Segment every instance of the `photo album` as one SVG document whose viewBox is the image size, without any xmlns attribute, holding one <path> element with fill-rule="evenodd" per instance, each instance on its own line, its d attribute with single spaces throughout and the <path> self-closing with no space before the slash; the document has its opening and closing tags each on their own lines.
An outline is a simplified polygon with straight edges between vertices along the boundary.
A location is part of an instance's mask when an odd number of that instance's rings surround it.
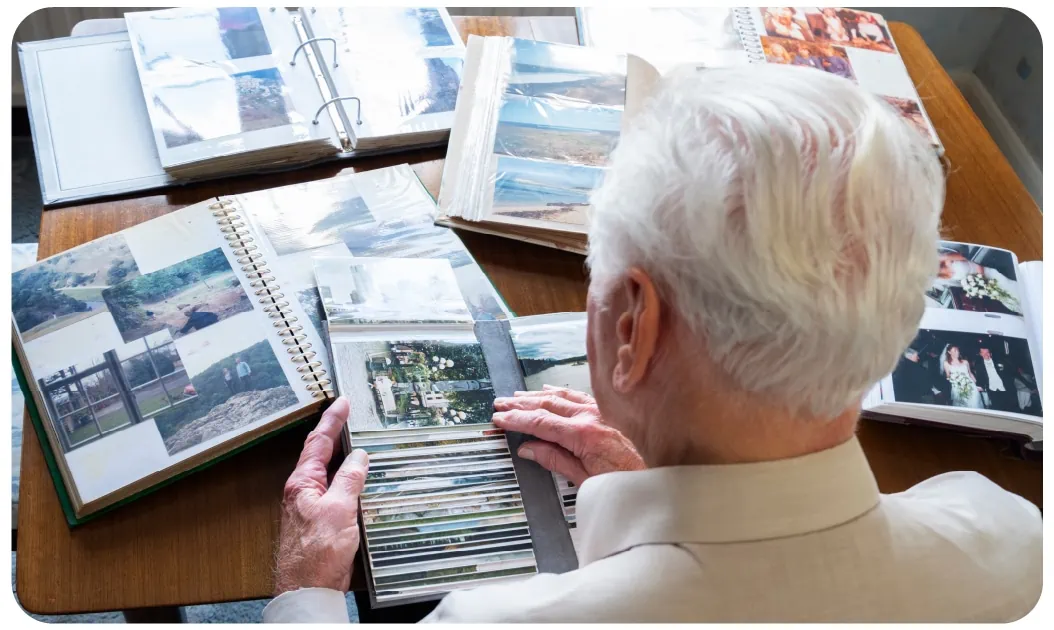
<svg viewBox="0 0 1054 630">
<path fill-rule="evenodd" d="M 399 166 L 205 201 L 58 254 L 12 274 L 13 337 L 19 375 L 69 523 L 73 525 L 220 458 L 319 410 L 323 399 L 332 395 L 330 362 L 322 336 L 323 305 L 314 276 L 312 256 L 392 256 L 442 262 L 468 316 L 481 321 L 505 320 L 510 314 L 481 269 L 452 231 L 434 225 L 435 204 L 411 168 Z"/>
<path fill-rule="evenodd" d="M 626 56 L 582 47 L 511 38 L 469 36 L 462 89 L 458 99 L 439 199 L 441 225 L 504 236 L 579 253 L 585 252 L 589 195 L 599 184 L 609 155 L 619 140 L 626 87 Z"/>
<path fill-rule="evenodd" d="M 1024 443 L 1027 448 L 1042 450 L 1043 410 L 1040 393 L 1042 380 L 1042 261 L 1019 263 L 1013 252 L 984 246 L 953 242 L 940 242 L 939 271 L 926 296 L 927 307 L 917 336 L 891 373 L 872 390 L 864 401 L 865 416 L 950 426 L 967 431 L 1006 435 Z"/>
<path fill-rule="evenodd" d="M 495 398 L 522 389 L 523 379 L 505 322 L 474 320 L 448 260 L 316 256 L 313 263 L 325 318 L 336 389 L 352 403 L 344 437 L 346 450 L 362 448 L 370 455 L 370 469 L 360 501 L 363 557 L 372 604 L 379 607 L 440 598 L 451 590 L 518 579 L 543 571 L 558 572 L 574 567 L 575 553 L 552 474 L 515 456 L 516 444 L 492 423 Z"/>
<path fill-rule="evenodd" d="M 448 138 L 464 61 L 464 45 L 446 9 L 393 7 L 313 8 L 289 9 L 269 7 L 201 8 L 127 12 L 126 32 L 84 37 L 70 37 L 19 44 L 19 55 L 43 198 L 47 205 L 144 190 L 240 173 L 282 170 L 317 162 L 440 144 Z"/>
<path fill-rule="evenodd" d="M 695 64 L 701 67 L 731 67 L 748 63 L 771 63 L 809 67 L 849 79 L 886 101 L 942 155 L 943 147 L 901 58 L 885 19 L 879 14 L 851 9 L 826 7 L 708 8 L 639 8 L 598 6 L 577 9 L 580 44 L 604 50 L 628 53 L 641 57 L 663 73 L 680 64 Z"/>
</svg>

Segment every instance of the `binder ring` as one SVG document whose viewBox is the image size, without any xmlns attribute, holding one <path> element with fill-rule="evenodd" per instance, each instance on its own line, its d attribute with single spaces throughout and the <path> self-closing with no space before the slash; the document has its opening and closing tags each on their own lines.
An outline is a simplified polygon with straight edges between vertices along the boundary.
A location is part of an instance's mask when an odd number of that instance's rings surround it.
<svg viewBox="0 0 1054 630">
<path fill-rule="evenodd" d="M 307 335 L 302 334 L 298 334 L 281 340 L 284 345 L 295 345 L 306 339 L 307 339 Z"/>
<path fill-rule="evenodd" d="M 357 102 L 356 124 L 361 125 L 362 124 L 361 115 L 361 101 L 358 97 L 352 96 L 347 96 L 345 97 L 336 97 L 325 101 L 317 111 L 313 120 L 313 124 L 319 124 L 319 117 L 324 110 L 331 104 L 340 101 L 349 100 L 353 100 Z"/>
<path fill-rule="evenodd" d="M 321 366 L 321 362 L 315 361 L 304 365 L 298 366 L 295 370 L 300 373 L 310 372 L 314 371 L 314 368 Z M 327 372 L 324 370 L 319 370 L 318 372 L 323 375 Z"/>
<path fill-rule="evenodd" d="M 277 300 L 283 298 L 285 295 L 279 292 L 277 293 L 271 294 L 259 299 L 259 303 L 263 304 L 269 301 L 272 303 L 276 303 Z"/>
<path fill-rule="evenodd" d="M 278 335 L 282 337 L 288 337 L 293 335 L 303 330 L 303 327 L 299 325 L 289 326 L 278 332 Z M 275 322 L 275 327 L 281 327 L 282 322 Z"/>
<path fill-rule="evenodd" d="M 292 316 L 285 319 L 285 323 L 289 324 L 298 321 L 298 319 L 296 316 Z M 296 326 L 288 326 L 288 329 L 296 332 L 303 329 L 303 327 L 298 325 Z M 277 328 L 281 328 L 283 326 L 283 322 L 274 322 L 273 326 Z M 284 336 L 287 334 L 286 331 L 281 331 L 277 334 Z"/>
<path fill-rule="evenodd" d="M 328 41 L 332 42 L 334 47 L 333 54 L 333 62 L 332 66 L 335 68 L 338 67 L 337 52 L 337 42 L 334 38 L 326 37 L 316 37 L 307 40 L 300 44 L 294 52 L 293 58 L 290 63 L 291 66 L 295 66 L 296 59 L 301 49 L 313 42 L 320 41 Z"/>
<path fill-rule="evenodd" d="M 288 354 L 302 354 L 304 350 L 311 348 L 312 344 L 310 342 L 302 344 L 297 344 L 296 347 L 290 347 L 286 349 Z"/>
</svg>

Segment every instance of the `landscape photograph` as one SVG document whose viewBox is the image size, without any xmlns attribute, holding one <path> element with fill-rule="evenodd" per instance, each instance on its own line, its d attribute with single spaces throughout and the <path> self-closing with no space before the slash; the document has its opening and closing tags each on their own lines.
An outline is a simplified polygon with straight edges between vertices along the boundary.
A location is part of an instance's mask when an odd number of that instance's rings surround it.
<svg viewBox="0 0 1054 630">
<path fill-rule="evenodd" d="M 387 47 L 393 50 L 416 50 L 421 48 L 454 46 L 455 41 L 438 10 L 433 8 L 380 7 L 356 7 L 352 9 L 337 8 L 338 28 L 343 40 L 342 45 L 355 49 L 369 49 L 368 44 L 383 38 Z"/>
<path fill-rule="evenodd" d="M 292 123 L 289 113 L 293 108 L 289 100 L 285 85 L 277 68 L 266 68 L 231 75 L 236 84 L 238 115 L 243 133 L 288 125 Z"/>
<path fill-rule="evenodd" d="M 125 342 L 165 329 L 175 338 L 203 329 L 235 314 L 252 310 L 251 302 L 221 249 L 217 248 L 163 269 L 125 281 L 102 291 L 102 296 Z"/>
<path fill-rule="evenodd" d="M 586 352 L 586 321 L 584 317 L 579 319 L 531 326 L 514 326 L 510 332 L 524 375 L 527 389 L 533 391 L 541 390 L 544 385 L 562 387 L 590 393 L 591 387 Z"/>
<path fill-rule="evenodd" d="M 547 99 L 507 94 L 499 112 L 499 119 L 495 137 L 494 152 L 500 155 L 541 160 L 552 160 L 566 163 L 593 166 L 605 166 L 620 137 L 621 109 L 581 104 L 569 104 L 557 103 Z"/>
<path fill-rule="evenodd" d="M 400 110 L 403 117 L 449 112 L 454 111 L 464 63 L 461 57 L 432 57 L 420 59 L 413 68 L 407 67 L 400 77 L 405 83 L 401 90 L 403 94 L 400 100 Z"/>
<path fill-rule="evenodd" d="M 272 51 L 262 22 L 258 10 L 253 7 L 229 7 L 216 9 L 218 25 L 221 39 L 230 59 L 238 59 L 257 56 L 270 55 Z"/>
<path fill-rule="evenodd" d="M 16 324 L 24 342 L 28 342 L 50 332 L 86 318 L 107 309 L 102 293 L 106 288 L 140 276 L 139 270 L 123 236 L 113 235 L 48 259 L 12 274 L 12 310 Z"/>
<path fill-rule="evenodd" d="M 590 195 L 603 179 L 603 169 L 594 167 L 500 156 L 497 161 L 495 188 L 491 219 L 502 217 L 534 221 L 553 222 L 586 228 Z"/>
<path fill-rule="evenodd" d="M 583 47 L 563 45 L 531 40 L 515 39 L 514 44 L 512 68 L 506 89 L 507 93 L 607 106 L 621 109 L 625 103 L 626 61 L 624 56 Z"/>
<path fill-rule="evenodd" d="M 173 455 L 204 442 L 275 415 L 298 404 L 298 399 L 269 343 L 265 340 L 256 341 L 260 333 L 255 327 L 226 326 L 215 334 L 195 335 L 180 344 L 188 376 L 196 397 L 191 401 L 159 413 L 154 418 L 169 454 Z"/>
<path fill-rule="evenodd" d="M 261 204 L 262 208 L 253 207 L 252 218 L 259 224 L 278 256 L 286 256 L 305 251 L 342 243 L 346 234 L 361 226 L 374 225 L 374 219 L 361 196 L 348 197 L 321 195 L 313 196 L 309 201 L 311 212 L 304 212 L 304 190 L 286 190 L 279 188 L 271 191 L 271 203 Z"/>
<path fill-rule="evenodd" d="M 330 325 L 377 323 L 451 323 L 472 321 L 450 264 L 441 259 L 351 258 L 320 258 L 315 260 L 315 270 L 319 291 Z"/>
<path fill-rule="evenodd" d="M 381 341 L 333 344 L 339 391 L 350 399 L 352 410 L 349 418 L 350 430 L 357 431 L 449 426 L 490 423 L 495 395 L 483 353 L 479 343 L 419 341 Z"/>
</svg>

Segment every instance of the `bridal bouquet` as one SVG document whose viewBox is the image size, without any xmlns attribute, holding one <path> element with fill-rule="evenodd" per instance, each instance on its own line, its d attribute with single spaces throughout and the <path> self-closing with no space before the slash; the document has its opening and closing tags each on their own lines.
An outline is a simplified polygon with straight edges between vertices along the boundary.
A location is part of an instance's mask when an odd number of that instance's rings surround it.
<svg viewBox="0 0 1054 630">
<path fill-rule="evenodd" d="M 949 378 L 955 397 L 964 400 L 969 398 L 976 389 L 976 386 L 966 373 L 960 372 L 952 372 Z"/>
<path fill-rule="evenodd" d="M 975 298 L 990 298 L 999 301 L 1010 310 L 1014 312 L 1020 312 L 1020 307 L 1016 298 L 1005 289 L 999 285 L 998 280 L 987 278 L 980 274 L 969 274 L 962 281 L 962 287 L 967 297 Z"/>
</svg>

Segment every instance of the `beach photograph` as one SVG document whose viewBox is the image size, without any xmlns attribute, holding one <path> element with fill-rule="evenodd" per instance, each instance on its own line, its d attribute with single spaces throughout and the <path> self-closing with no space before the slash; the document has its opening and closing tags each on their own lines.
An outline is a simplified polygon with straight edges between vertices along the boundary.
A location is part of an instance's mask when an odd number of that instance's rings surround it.
<svg viewBox="0 0 1054 630">
<path fill-rule="evenodd" d="M 626 60 L 624 56 L 578 46 L 571 46 L 516 38 L 513 42 L 512 65 L 506 88 L 506 93 L 532 97 L 545 97 L 559 101 L 608 106 L 621 109 L 625 105 Z"/>
<path fill-rule="evenodd" d="M 125 281 L 102 291 L 102 296 L 124 340 L 129 341 L 167 328 L 175 339 L 203 329 L 233 315 L 253 310 L 251 302 L 221 249 L 217 248 L 163 269 Z"/>
<path fill-rule="evenodd" d="M 334 360 L 337 364 L 338 389 L 351 400 L 352 410 L 349 419 L 349 428 L 353 431 L 449 426 L 489 423 L 493 412 L 494 391 L 481 347 L 478 343 L 455 343 L 443 341 L 394 341 L 383 341 L 333 344 Z"/>
<path fill-rule="evenodd" d="M 593 167 L 501 156 L 497 160 L 492 216 L 531 221 L 554 222 L 584 230 L 588 219 L 589 196 L 602 180 L 604 169 Z"/>
<path fill-rule="evenodd" d="M 209 331 L 177 341 L 196 398 L 192 401 L 156 415 L 155 420 L 169 454 L 173 455 L 204 442 L 275 415 L 298 404 L 298 399 L 286 376 L 272 347 L 262 336 L 270 333 L 247 320 L 232 319 Z"/>
<path fill-rule="evenodd" d="M 533 324 L 524 324 L 515 320 L 509 332 L 525 378 L 526 389 L 533 391 L 541 390 L 544 385 L 556 386 L 591 393 L 591 387 L 586 352 L 586 320 L 584 316 L 579 318 Z"/>
<path fill-rule="evenodd" d="M 123 237 L 119 234 L 103 238 L 15 272 L 12 276 L 12 312 L 18 329 L 25 343 L 51 332 L 108 309 L 101 293 L 107 288 L 139 276 L 139 269 Z"/>
<path fill-rule="evenodd" d="M 536 97 L 507 94 L 501 106 L 493 151 L 499 155 L 540 160 L 551 160 L 580 165 L 601 166 L 605 165 L 620 136 L 621 122 L 621 109 L 574 103 L 564 103 Z"/>
</svg>

